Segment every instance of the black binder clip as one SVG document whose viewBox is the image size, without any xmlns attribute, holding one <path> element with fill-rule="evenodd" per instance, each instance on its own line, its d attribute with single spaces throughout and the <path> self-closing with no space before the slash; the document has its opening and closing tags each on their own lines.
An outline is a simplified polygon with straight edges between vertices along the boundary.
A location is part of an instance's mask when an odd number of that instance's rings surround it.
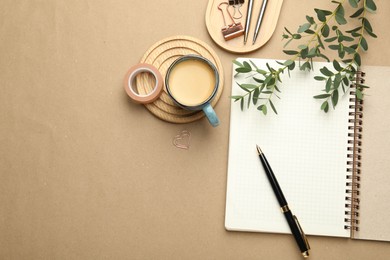
<svg viewBox="0 0 390 260">
<path fill-rule="evenodd" d="M 244 0 L 229 0 L 229 6 L 233 6 L 234 9 L 233 16 L 234 19 L 238 19 L 242 18 L 242 14 L 240 10 L 240 9 L 244 3 L 246 1 Z M 237 14 L 238 12 L 238 16 L 236 16 Z"/>
</svg>

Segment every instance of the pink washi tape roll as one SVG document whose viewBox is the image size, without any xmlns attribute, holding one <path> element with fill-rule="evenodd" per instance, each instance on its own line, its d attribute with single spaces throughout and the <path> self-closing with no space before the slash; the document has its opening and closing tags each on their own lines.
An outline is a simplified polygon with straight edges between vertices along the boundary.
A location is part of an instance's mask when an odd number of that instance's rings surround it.
<svg viewBox="0 0 390 260">
<path fill-rule="evenodd" d="M 163 87 L 163 79 L 161 73 L 153 66 L 149 64 L 144 63 L 140 63 L 130 68 L 127 73 L 125 77 L 124 83 L 124 87 L 126 92 L 132 100 L 138 103 L 145 104 L 150 103 L 156 100 L 161 94 Z M 136 86 L 134 86 L 135 79 L 137 75 L 144 72 L 149 72 L 154 76 L 155 80 L 155 85 L 152 91 L 145 95 L 141 95 L 134 90 Z"/>
</svg>

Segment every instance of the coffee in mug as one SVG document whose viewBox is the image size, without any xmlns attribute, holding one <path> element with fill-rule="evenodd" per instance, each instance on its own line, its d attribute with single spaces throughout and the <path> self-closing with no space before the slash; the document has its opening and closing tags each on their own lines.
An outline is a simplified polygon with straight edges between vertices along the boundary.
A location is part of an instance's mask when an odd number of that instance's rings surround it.
<svg viewBox="0 0 390 260">
<path fill-rule="evenodd" d="M 169 95 L 175 102 L 176 104 L 185 109 L 190 110 L 203 110 L 212 126 L 217 126 L 219 124 L 219 120 L 210 103 L 215 96 L 219 85 L 219 74 L 215 66 L 208 60 L 203 57 L 195 55 L 187 55 L 177 59 L 169 68 L 165 80 L 166 87 Z"/>
</svg>

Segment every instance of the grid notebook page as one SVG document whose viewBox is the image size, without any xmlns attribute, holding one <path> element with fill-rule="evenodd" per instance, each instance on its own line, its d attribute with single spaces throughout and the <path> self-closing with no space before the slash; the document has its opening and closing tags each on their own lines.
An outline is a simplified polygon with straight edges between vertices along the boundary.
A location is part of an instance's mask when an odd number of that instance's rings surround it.
<svg viewBox="0 0 390 260">
<path fill-rule="evenodd" d="M 319 69 L 329 63 L 314 62 L 314 72 L 303 72 L 296 69 L 291 72 L 291 77 L 286 74 L 282 76 L 283 83 L 279 85 L 282 93 L 278 94 L 281 99 L 272 98 L 279 115 L 275 115 L 270 108 L 266 117 L 252 105 L 247 109 L 241 110 L 239 102 L 232 101 L 231 110 L 225 226 L 229 230 L 254 231 L 280 233 L 291 233 L 267 178 L 256 151 L 256 143 L 260 146 L 272 168 L 292 211 L 297 217 L 306 234 L 349 237 L 349 230 L 344 229 L 347 164 L 349 104 L 349 92 L 342 96 L 335 110 L 330 108 L 328 114 L 319 109 L 323 100 L 317 100 L 312 97 L 319 94 L 324 87 L 324 82 L 314 80 L 314 76 L 320 75 Z M 243 73 L 232 81 L 232 95 L 240 95 L 245 93 L 235 82 L 255 83 Z M 266 69 L 266 62 L 277 68 L 277 64 L 272 60 L 250 59 L 260 68 Z M 234 64 L 232 76 L 236 74 Z M 241 63 L 246 59 L 237 59 Z"/>
</svg>

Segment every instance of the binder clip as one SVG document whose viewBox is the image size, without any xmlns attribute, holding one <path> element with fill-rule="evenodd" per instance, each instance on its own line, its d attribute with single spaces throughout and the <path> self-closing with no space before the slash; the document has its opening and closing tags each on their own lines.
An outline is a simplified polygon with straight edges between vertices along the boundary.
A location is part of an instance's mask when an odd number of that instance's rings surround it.
<svg viewBox="0 0 390 260">
<path fill-rule="evenodd" d="M 234 9 L 233 16 L 234 19 L 238 19 L 242 18 L 242 14 L 240 10 L 241 6 L 244 4 L 245 0 L 229 0 L 229 6 L 233 6 Z M 238 13 L 238 15 L 236 18 L 236 14 Z"/>
<path fill-rule="evenodd" d="M 236 23 L 233 18 L 228 9 L 229 5 L 227 2 L 222 2 L 222 3 L 218 5 L 218 10 L 220 10 L 223 18 L 224 26 L 221 30 L 222 33 L 225 40 L 226 41 L 227 41 L 240 36 L 244 34 L 244 29 L 241 23 L 241 22 Z M 226 5 L 225 9 L 232 22 L 232 23 L 228 25 L 223 11 L 221 7 L 222 5 Z"/>
</svg>

